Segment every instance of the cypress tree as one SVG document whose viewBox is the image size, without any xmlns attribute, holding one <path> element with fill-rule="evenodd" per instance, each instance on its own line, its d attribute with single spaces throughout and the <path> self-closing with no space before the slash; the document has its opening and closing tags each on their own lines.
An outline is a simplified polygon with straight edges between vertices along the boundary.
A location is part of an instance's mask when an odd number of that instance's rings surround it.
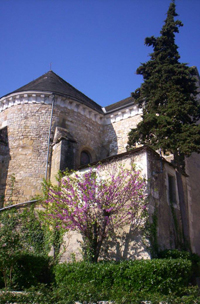
<svg viewBox="0 0 200 304">
<path fill-rule="evenodd" d="M 174 1 L 171 2 L 167 13 L 167 17 L 160 33 L 161 35 L 156 38 L 154 36 L 145 38 L 145 45 L 153 47 L 153 51 L 150 55 L 150 60 L 143 64 L 137 69 L 136 73 L 143 76 L 144 81 L 140 88 L 132 94 L 139 106 L 143 108 L 142 121 L 138 124 L 136 129 L 132 129 L 129 134 L 128 148 L 135 147 L 136 143 L 148 145 L 155 149 L 161 149 L 164 153 L 169 152 L 173 154 L 177 165 L 184 166 L 184 156 L 190 156 L 192 152 L 200 152 L 200 126 L 196 124 L 200 116 L 199 105 L 197 99 L 197 95 L 196 78 L 197 72 L 196 68 L 187 66 L 187 64 L 179 62 L 180 57 L 178 51 L 178 47 L 175 43 L 175 33 L 179 33 L 179 27 L 183 26 L 182 22 L 178 20 L 174 20 L 177 15 Z"/>
</svg>

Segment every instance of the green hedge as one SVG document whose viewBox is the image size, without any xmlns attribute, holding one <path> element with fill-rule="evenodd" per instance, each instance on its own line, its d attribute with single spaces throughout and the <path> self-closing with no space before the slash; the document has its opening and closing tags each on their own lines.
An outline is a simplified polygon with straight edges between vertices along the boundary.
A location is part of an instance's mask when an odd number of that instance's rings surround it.
<svg viewBox="0 0 200 304">
<path fill-rule="evenodd" d="M 82 303 L 98 303 L 98 301 L 110 301 L 114 304 L 120 304 L 124 303 L 129 304 L 140 304 L 144 301 L 151 301 L 151 304 L 157 304 L 161 302 L 177 304 L 183 303 L 186 304 L 195 304 L 200 303 L 200 298 L 199 289 L 194 287 L 188 287 L 190 281 L 192 269 L 192 263 L 188 260 L 179 259 L 147 260 L 115 262 L 100 262 L 96 264 L 92 264 L 84 262 L 78 262 L 70 264 L 60 264 L 54 267 L 55 279 L 55 285 L 43 285 L 38 282 L 45 279 L 45 270 L 49 271 L 49 264 L 42 257 L 38 259 L 29 255 L 20 260 L 18 264 L 19 270 L 15 272 L 15 280 L 18 280 L 18 285 L 24 285 L 27 279 L 29 285 L 35 285 L 34 288 L 28 289 L 26 293 L 18 293 L 0 292 L 0 303 L 15 303 L 66 304 L 72 304 L 78 301 Z"/>
<path fill-rule="evenodd" d="M 94 264 L 86 263 L 84 262 L 68 264 L 60 264 L 55 267 L 55 279 L 57 286 L 66 286 L 66 289 L 75 289 L 84 284 L 89 284 L 98 290 L 123 288 L 124 291 L 131 291 L 135 290 L 157 292 L 164 294 L 167 294 L 172 292 L 176 292 L 184 287 L 188 286 L 192 272 L 192 261 L 180 259 L 174 260 L 159 259 L 157 260 L 147 260 L 125 261 L 117 263 L 115 262 L 105 262 Z"/>
<path fill-rule="evenodd" d="M 177 250 L 178 249 L 174 249 L 172 250 L 166 250 L 162 251 L 158 254 L 158 258 L 165 259 L 177 259 L 181 258 L 183 259 L 190 260 L 192 263 L 192 283 L 196 283 L 196 278 L 199 277 L 200 277 L 200 256 L 196 254 L 190 252 Z"/>
<path fill-rule="evenodd" d="M 184 295 L 178 296 L 172 293 L 168 295 L 162 295 L 158 293 L 149 293 L 141 291 L 131 291 L 127 292 L 122 289 L 124 288 L 113 289 L 110 291 L 107 289 L 103 290 L 99 293 L 96 287 L 96 289 L 88 283 L 82 286 L 77 290 L 71 290 L 71 292 L 66 292 L 65 288 L 61 286 L 56 289 L 48 289 L 44 286 L 40 286 L 36 289 L 30 289 L 26 292 L 20 293 L 4 292 L 3 294 L 0 290 L 0 303 L 21 303 L 58 304 L 73 304 L 78 301 L 85 304 L 98 303 L 102 303 L 102 299 L 110 302 L 108 303 L 119 304 L 144 304 L 144 301 L 149 301 L 146 303 L 157 304 L 163 303 L 174 304 L 195 304 L 200 303 L 200 296 L 198 288 L 191 287 L 184 290 Z"/>
<path fill-rule="evenodd" d="M 13 279 L 13 283 L 17 286 L 18 290 L 21 290 L 25 288 L 29 288 L 32 286 L 37 286 L 37 285 L 42 283 L 46 284 L 50 284 L 52 282 L 53 278 L 51 263 L 51 261 L 50 257 L 44 256 L 39 256 L 28 254 L 24 254 L 19 257 L 15 266 L 14 270 Z"/>
<path fill-rule="evenodd" d="M 12 284 L 8 287 L 16 290 L 24 290 L 25 288 L 29 288 L 33 286 L 36 286 L 41 283 L 48 284 L 52 283 L 53 279 L 53 275 L 51 263 L 51 258 L 43 255 L 42 256 L 38 255 L 30 254 L 22 254 L 16 257 L 14 267 L 12 273 Z M 1 271 L 0 273 L 0 280 L 1 288 L 3 288 L 5 284 L 2 284 L 3 278 Z"/>
</svg>

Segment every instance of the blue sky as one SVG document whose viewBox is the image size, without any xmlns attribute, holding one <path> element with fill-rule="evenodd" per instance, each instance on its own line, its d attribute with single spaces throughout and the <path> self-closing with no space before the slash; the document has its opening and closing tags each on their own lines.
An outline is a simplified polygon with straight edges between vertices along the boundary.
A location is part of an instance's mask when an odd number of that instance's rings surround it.
<svg viewBox="0 0 200 304">
<path fill-rule="evenodd" d="M 148 54 L 153 50 L 144 45 L 144 38 L 150 36 L 158 36 L 163 24 L 171 0 L 16 0 L 0 0 L 0 97 L 24 85 L 45 73 L 50 69 L 50 62 L 54 72 L 102 106 L 108 105 L 130 96 L 131 92 L 138 88 L 142 82 L 142 77 L 134 73 L 141 62 L 145 62 L 149 59 Z M 177 13 L 184 26 L 180 28 L 180 33 L 175 36 L 181 57 L 180 61 L 187 63 L 191 66 L 196 65 L 200 73 L 200 0 L 176 0 Z"/>
</svg>

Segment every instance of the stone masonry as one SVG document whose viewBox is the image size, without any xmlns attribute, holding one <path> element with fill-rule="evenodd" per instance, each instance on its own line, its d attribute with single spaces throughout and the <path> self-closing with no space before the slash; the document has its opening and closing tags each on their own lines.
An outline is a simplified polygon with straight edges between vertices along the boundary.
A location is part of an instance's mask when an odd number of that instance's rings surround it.
<svg viewBox="0 0 200 304">
<path fill-rule="evenodd" d="M 137 107 L 133 98 L 129 97 L 112 105 L 102 108 L 92 100 L 73 87 L 53 72 L 49 72 L 15 91 L 8 94 L 0 99 L 0 208 L 9 203 L 18 203 L 28 201 L 41 192 L 43 178 L 51 179 L 54 183 L 58 170 L 77 169 L 81 166 L 81 156 L 83 152 L 88 156 L 90 163 L 107 160 L 115 156 L 119 156 L 126 152 L 128 134 L 131 128 L 135 128 L 142 117 L 142 110 Z M 153 215 L 158 205 L 158 240 L 163 247 L 175 247 L 178 239 L 174 237 L 174 229 L 170 212 L 169 199 L 166 193 L 169 188 L 169 179 L 173 180 L 178 204 L 174 207 L 180 226 L 183 226 L 184 234 L 190 241 L 192 251 L 200 254 L 199 240 L 200 230 L 199 218 L 200 214 L 199 200 L 200 190 L 198 183 L 200 172 L 200 155 L 192 155 L 186 163 L 187 176 L 178 173 L 170 163 L 172 159 L 170 155 L 162 167 L 160 163 L 161 157 L 157 154 L 152 155 L 149 149 L 145 155 L 134 155 L 135 160 L 140 159 L 141 168 L 149 178 L 150 196 L 151 206 L 149 214 Z M 170 229 L 166 230 L 169 222 Z"/>
</svg>

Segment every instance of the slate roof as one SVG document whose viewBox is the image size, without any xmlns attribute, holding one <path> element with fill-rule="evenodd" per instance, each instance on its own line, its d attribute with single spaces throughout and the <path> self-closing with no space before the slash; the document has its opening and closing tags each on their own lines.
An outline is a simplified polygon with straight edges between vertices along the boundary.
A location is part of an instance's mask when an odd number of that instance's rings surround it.
<svg viewBox="0 0 200 304">
<path fill-rule="evenodd" d="M 118 110 L 118 109 L 133 105 L 135 101 L 133 97 L 129 97 L 120 101 L 110 105 L 106 107 L 105 108 L 107 113 L 110 112 L 112 112 Z"/>
<path fill-rule="evenodd" d="M 34 91 L 49 92 L 57 94 L 62 96 L 69 97 L 101 113 L 103 113 L 101 106 L 96 103 L 91 99 L 75 88 L 60 77 L 52 71 L 49 71 L 43 75 L 27 84 L 12 92 L 6 95 L 19 92 Z"/>
</svg>

